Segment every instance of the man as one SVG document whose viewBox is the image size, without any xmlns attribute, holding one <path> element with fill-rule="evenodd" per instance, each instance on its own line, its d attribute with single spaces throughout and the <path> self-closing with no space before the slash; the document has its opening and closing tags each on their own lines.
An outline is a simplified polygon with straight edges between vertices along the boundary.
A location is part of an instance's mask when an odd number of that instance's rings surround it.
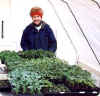
<svg viewBox="0 0 100 96">
<path fill-rule="evenodd" d="M 47 50 L 53 52 L 55 52 L 57 48 L 57 42 L 53 32 L 49 25 L 43 21 L 42 20 L 43 12 L 41 8 L 37 7 L 33 7 L 30 12 L 30 16 L 31 16 L 33 22 L 26 27 L 23 33 L 21 40 L 21 46 L 24 51 L 26 50 L 30 50 L 32 49 L 36 50 L 40 49 Z"/>
</svg>

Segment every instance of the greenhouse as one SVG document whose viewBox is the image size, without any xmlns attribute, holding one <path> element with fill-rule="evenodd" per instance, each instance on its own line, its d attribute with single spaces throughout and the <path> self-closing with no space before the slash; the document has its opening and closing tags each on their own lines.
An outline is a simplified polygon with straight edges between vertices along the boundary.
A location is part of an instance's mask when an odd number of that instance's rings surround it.
<svg viewBox="0 0 100 96">
<path fill-rule="evenodd" d="M 99 96 L 100 90 L 100 54 L 99 50 L 100 46 L 99 40 L 100 41 L 99 35 L 100 29 L 100 0 L 0 0 L 0 13 L 1 11 L 0 18 L 1 25 L 0 27 L 1 31 L 0 36 L 0 96 L 56 96 Z M 52 28 L 57 41 L 57 49 L 55 54 L 51 52 L 42 50 L 33 50 L 23 51 L 20 45 L 22 35 L 24 30 L 26 26 L 32 22 L 32 20 L 30 17 L 30 9 L 35 6 L 38 6 L 43 9 L 43 20 Z M 23 95 L 28 93 L 30 95 Z M 4 91 L 6 89 L 7 93 Z M 22 95 L 17 95 L 21 93 Z"/>
</svg>

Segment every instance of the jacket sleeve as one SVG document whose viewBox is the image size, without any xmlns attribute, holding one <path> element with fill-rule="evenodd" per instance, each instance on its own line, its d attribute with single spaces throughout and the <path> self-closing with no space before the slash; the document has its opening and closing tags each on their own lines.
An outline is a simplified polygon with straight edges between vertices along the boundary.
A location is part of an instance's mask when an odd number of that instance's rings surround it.
<svg viewBox="0 0 100 96">
<path fill-rule="evenodd" d="M 25 29 L 22 35 L 21 42 L 20 44 L 22 49 L 24 50 L 22 51 L 28 50 L 28 46 L 27 39 L 27 29 Z"/>
<path fill-rule="evenodd" d="M 48 26 L 47 30 L 49 34 L 48 35 L 48 43 L 49 51 L 54 52 L 56 51 L 57 47 L 57 42 L 54 34 L 51 28 Z"/>
</svg>

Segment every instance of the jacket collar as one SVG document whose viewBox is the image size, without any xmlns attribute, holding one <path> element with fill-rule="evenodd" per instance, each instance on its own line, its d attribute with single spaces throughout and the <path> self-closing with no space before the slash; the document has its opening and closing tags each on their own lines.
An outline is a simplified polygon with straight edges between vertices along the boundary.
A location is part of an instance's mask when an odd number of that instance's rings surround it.
<svg viewBox="0 0 100 96">
<path fill-rule="evenodd" d="M 37 27 L 41 25 L 41 29 L 43 29 L 46 24 L 44 21 L 41 21 L 41 22 L 38 26 L 36 25 L 32 22 L 31 26 L 32 24 L 32 28 L 33 27 L 36 29 L 35 27 Z"/>
</svg>

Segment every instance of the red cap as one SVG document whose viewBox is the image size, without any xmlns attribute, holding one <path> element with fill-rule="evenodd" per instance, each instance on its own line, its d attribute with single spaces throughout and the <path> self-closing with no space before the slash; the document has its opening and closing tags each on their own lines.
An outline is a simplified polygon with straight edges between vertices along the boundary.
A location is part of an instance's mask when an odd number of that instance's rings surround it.
<svg viewBox="0 0 100 96">
<path fill-rule="evenodd" d="M 43 12 L 41 8 L 37 7 L 33 7 L 30 12 L 30 16 L 33 17 L 35 15 L 39 15 L 42 19 L 43 13 Z"/>
</svg>

